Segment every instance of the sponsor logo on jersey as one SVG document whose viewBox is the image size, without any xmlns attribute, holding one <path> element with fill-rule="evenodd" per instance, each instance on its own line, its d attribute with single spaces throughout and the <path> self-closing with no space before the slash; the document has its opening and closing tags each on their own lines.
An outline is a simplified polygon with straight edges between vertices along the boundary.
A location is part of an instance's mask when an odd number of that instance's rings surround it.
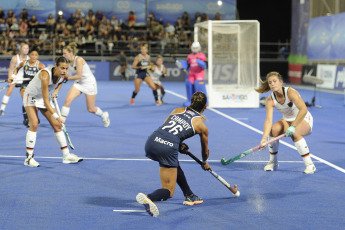
<svg viewBox="0 0 345 230">
<path fill-rule="evenodd" d="M 159 137 L 155 137 L 154 141 L 162 144 L 167 145 L 171 147 L 173 147 L 173 143 L 170 142 L 163 139 Z"/>
</svg>

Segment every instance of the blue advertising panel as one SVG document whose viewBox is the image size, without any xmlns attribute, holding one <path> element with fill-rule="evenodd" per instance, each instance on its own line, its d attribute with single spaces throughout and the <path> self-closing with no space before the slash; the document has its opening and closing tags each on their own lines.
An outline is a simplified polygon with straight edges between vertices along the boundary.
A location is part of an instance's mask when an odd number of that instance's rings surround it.
<svg viewBox="0 0 345 230">
<path fill-rule="evenodd" d="M 0 79 L 6 79 L 8 78 L 8 74 L 10 62 L 9 60 L 0 60 Z"/>
<path fill-rule="evenodd" d="M 309 25 L 308 36 L 308 46 L 307 44 L 308 52 L 308 59 L 345 59 L 345 26 L 344 22 L 345 18 L 345 13 L 344 13 L 331 16 L 321 17 L 310 19 Z"/>
<path fill-rule="evenodd" d="M 99 62 L 87 61 L 87 63 L 89 66 L 97 81 L 100 80 L 108 80 L 110 79 L 109 68 L 109 62 Z M 49 66 L 54 65 L 56 64 L 52 61 L 40 61 L 46 66 Z"/>
<path fill-rule="evenodd" d="M 114 14 L 118 20 L 127 23 L 126 21 L 129 15 L 129 11 L 133 11 L 136 16 L 136 23 L 145 23 L 145 0 L 125 0 L 121 1 L 107 0 L 58 0 L 56 3 L 56 12 L 61 10 L 64 14 L 66 19 L 68 19 L 72 13 L 75 13 L 77 9 L 80 9 L 86 16 L 89 10 L 92 9 L 95 15 L 98 10 L 100 10 L 106 15 L 108 19 L 111 19 Z"/>
<path fill-rule="evenodd" d="M 332 38 L 331 42 L 332 46 L 330 55 L 332 60 L 333 59 L 344 59 L 345 57 L 345 23 L 344 25 L 345 17 L 345 13 L 341 13 L 343 14 L 339 14 L 331 16 L 332 18 Z"/>
<path fill-rule="evenodd" d="M 310 19 L 308 33 L 308 43 L 307 48 L 308 52 L 308 59 L 330 59 L 331 43 L 332 36 L 331 38 L 332 31 L 331 28 L 332 22 L 332 18 L 330 17 L 320 17 L 316 18 Z"/>
<path fill-rule="evenodd" d="M 7 15 L 8 10 L 12 9 L 15 14 L 15 15 L 18 19 L 20 14 L 21 13 L 23 8 L 26 8 L 30 18 L 32 14 L 36 15 L 38 21 L 41 22 L 45 22 L 49 15 L 50 14 L 52 14 L 55 19 L 55 0 L 8 0 L 6 1 L 1 1 L 0 5 L 3 9 L 6 15 Z"/>
<path fill-rule="evenodd" d="M 191 23 L 193 24 L 194 17 L 196 12 L 199 12 L 200 14 L 205 13 L 207 14 L 210 20 L 212 20 L 217 12 L 219 12 L 223 20 L 236 20 L 236 0 L 222 0 L 223 4 L 220 6 L 218 5 L 216 0 L 212 1 L 208 0 L 188 1 L 184 0 L 177 0 L 173 1 L 169 0 L 148 0 L 148 12 L 154 14 L 156 19 L 164 21 L 164 23 L 169 22 L 175 24 L 177 18 L 182 16 L 183 12 L 187 11 L 191 19 Z"/>
</svg>

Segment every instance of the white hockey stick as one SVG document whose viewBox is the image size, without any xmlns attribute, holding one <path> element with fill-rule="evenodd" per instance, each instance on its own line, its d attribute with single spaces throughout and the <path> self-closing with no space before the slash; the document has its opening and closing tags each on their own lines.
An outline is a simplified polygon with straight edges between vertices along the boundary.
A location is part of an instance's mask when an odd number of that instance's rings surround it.
<svg viewBox="0 0 345 230">
<path fill-rule="evenodd" d="M 68 144 L 70 147 L 70 148 L 74 150 L 75 149 L 71 141 L 68 133 L 66 129 L 66 127 L 64 123 L 61 123 L 63 130 L 64 133 L 66 137 Z M 61 114 L 58 103 L 56 98 L 54 96 L 53 100 L 55 104 L 56 110 L 60 118 L 61 118 Z"/>
</svg>

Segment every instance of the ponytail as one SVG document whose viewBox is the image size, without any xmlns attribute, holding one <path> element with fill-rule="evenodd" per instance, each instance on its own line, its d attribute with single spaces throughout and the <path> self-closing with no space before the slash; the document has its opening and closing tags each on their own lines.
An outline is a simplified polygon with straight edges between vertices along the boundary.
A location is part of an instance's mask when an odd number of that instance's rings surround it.
<svg viewBox="0 0 345 230">
<path fill-rule="evenodd" d="M 283 79 L 282 75 L 281 75 L 277 72 L 271 72 L 267 74 L 266 77 L 265 81 L 262 81 L 260 78 L 261 86 L 259 88 L 255 88 L 255 92 L 256 91 L 259 93 L 265 93 L 271 90 L 270 89 L 268 82 L 268 78 L 272 76 L 277 76 L 279 80 L 283 81 Z"/>
</svg>

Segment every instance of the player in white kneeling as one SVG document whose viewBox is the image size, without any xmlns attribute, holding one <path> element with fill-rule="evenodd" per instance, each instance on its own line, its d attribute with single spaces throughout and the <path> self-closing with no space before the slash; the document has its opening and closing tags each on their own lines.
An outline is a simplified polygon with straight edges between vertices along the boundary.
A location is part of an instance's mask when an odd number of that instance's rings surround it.
<svg viewBox="0 0 345 230">
<path fill-rule="evenodd" d="M 39 71 L 29 83 L 24 93 L 23 99 L 23 103 L 29 119 L 30 128 L 27 132 L 26 139 L 26 147 L 27 151 L 24 165 L 32 167 L 40 167 L 39 163 L 34 158 L 34 149 L 36 141 L 38 122 L 37 108 L 49 122 L 54 130 L 54 136 L 62 151 L 63 155 L 63 163 L 67 164 L 72 163 L 77 163 L 83 160 L 83 159 L 69 152 L 67 145 L 66 138 L 63 132 L 61 123 L 65 122 L 57 115 L 55 108 L 50 99 L 49 91 L 55 90 L 51 97 L 56 97 L 60 89 L 65 78 L 67 78 L 68 61 L 65 57 L 56 58 L 56 62 L 55 66 L 51 66 Z"/>
<path fill-rule="evenodd" d="M 278 72 L 271 72 L 267 74 L 265 81 L 261 81 L 262 85 L 256 89 L 257 92 L 262 93 L 273 91 L 266 101 L 266 119 L 264 125 L 263 137 L 260 143 L 262 149 L 266 147 L 265 143 L 269 140 L 282 134 L 285 132 L 287 137 L 291 137 L 299 153 L 302 157 L 306 166 L 304 173 L 307 174 L 313 174 L 316 170 L 316 168 L 312 161 L 307 143 L 304 138 L 304 136 L 311 134 L 313 125 L 313 117 L 307 109 L 305 103 L 299 94 L 295 89 L 287 87 L 283 87 L 283 78 Z M 270 160 L 264 168 L 265 171 L 274 171 L 278 166 L 277 156 L 279 144 L 279 140 L 268 144 L 270 155 Z M 272 125 L 274 107 L 283 114 L 283 118 Z"/>
<path fill-rule="evenodd" d="M 86 102 L 88 111 L 97 115 L 101 117 L 104 124 L 104 127 L 108 127 L 110 125 L 110 121 L 108 112 L 103 112 L 100 108 L 95 106 L 96 97 L 97 93 L 97 83 L 95 78 L 89 66 L 83 58 L 79 56 L 76 56 L 78 51 L 77 49 L 77 45 L 74 41 L 67 46 L 63 48 L 63 56 L 70 61 L 69 69 L 68 67 L 69 80 L 76 80 L 68 93 L 68 94 L 65 100 L 64 106 L 62 107 L 61 112 L 62 117 L 65 121 L 70 111 L 70 107 L 73 100 L 74 100 L 83 93 L 85 94 Z"/>
</svg>

